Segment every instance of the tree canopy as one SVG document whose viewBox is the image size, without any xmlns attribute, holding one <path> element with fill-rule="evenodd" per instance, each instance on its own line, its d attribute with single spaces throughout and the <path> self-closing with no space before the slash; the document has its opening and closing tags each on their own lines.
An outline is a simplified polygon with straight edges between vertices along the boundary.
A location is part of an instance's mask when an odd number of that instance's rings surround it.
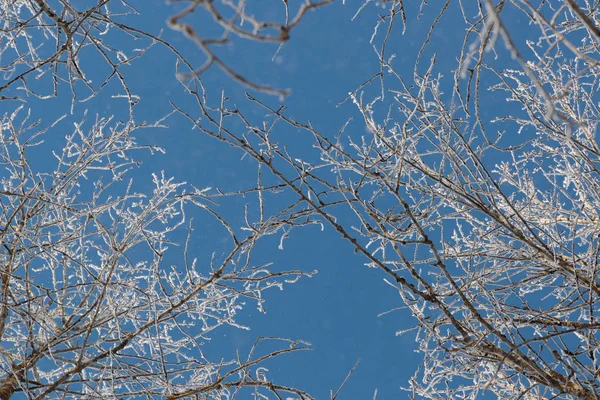
<svg viewBox="0 0 600 400">
<path fill-rule="evenodd" d="M 263 307 L 263 291 L 313 275 L 313 270 L 284 269 L 256 257 L 255 249 L 276 237 L 285 254 L 284 240 L 299 229 L 316 226 L 335 235 L 399 295 L 391 310 L 408 309 L 414 320 L 397 340 L 416 341 L 424 362 L 405 385 L 409 398 L 476 399 L 489 394 L 502 399 L 595 399 L 600 395 L 596 306 L 600 295 L 598 257 L 600 250 L 600 151 L 596 130 L 598 121 L 599 1 L 484 0 L 407 3 L 401 0 L 364 1 L 359 5 L 327 0 L 280 1 L 267 6 L 244 0 L 175 0 L 163 26 L 194 45 L 195 52 L 182 52 L 179 45 L 135 24 L 153 6 L 116 0 L 85 1 L 0 0 L 0 102 L 3 112 L 0 141 L 0 238 L 0 399 L 23 393 L 28 398 L 236 398 L 311 399 L 311 393 L 270 379 L 264 364 L 281 355 L 310 348 L 301 338 L 258 337 L 249 351 L 229 360 L 210 357 L 204 349 L 222 325 L 238 327 L 237 314 L 247 301 Z M 255 79 L 227 53 L 253 46 L 268 48 L 274 60 L 316 13 L 330 12 L 335 23 L 335 7 L 354 7 L 356 19 L 370 7 L 379 7 L 368 40 L 377 69 L 341 102 L 354 105 L 349 121 L 333 133 L 296 117 L 285 101 L 295 90 Z M 242 156 L 256 171 L 256 180 L 240 189 L 198 188 L 154 170 L 150 185 L 137 186 L 132 179 L 141 158 L 162 151 L 160 145 L 144 144 L 139 131 L 164 128 L 174 117 L 219 145 L 219 150 Z M 152 46 L 165 48 L 178 61 L 174 71 L 185 95 L 170 95 L 171 111 L 147 123 L 136 118 L 142 98 L 132 90 L 125 67 L 141 68 Z M 227 234 L 226 250 L 203 257 L 196 252 L 195 222 L 186 215 L 201 212 Z M 420 42 L 409 70 L 396 54 L 408 39 Z M 54 99 L 60 102 L 55 118 L 40 122 L 35 109 Z M 118 108 L 114 116 L 101 116 L 91 108 L 102 95 Z M 212 72 L 238 88 L 219 91 L 203 79 Z M 217 206 L 234 198 L 245 207 L 238 219 Z M 245 104 L 231 102 L 226 90 L 247 90 Z M 447 32 L 464 37 L 448 56 Z M 63 119 L 76 118 L 69 134 L 57 128 Z M 411 36 L 411 28 L 430 20 L 420 37 Z M 344 394 L 341 389 L 331 392 L 332 400 Z"/>
</svg>

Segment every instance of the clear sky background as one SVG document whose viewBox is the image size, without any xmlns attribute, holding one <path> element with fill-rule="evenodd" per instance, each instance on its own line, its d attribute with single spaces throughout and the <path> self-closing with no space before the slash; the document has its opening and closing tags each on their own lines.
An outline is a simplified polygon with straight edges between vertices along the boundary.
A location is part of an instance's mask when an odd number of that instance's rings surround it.
<svg viewBox="0 0 600 400">
<path fill-rule="evenodd" d="M 313 351 L 288 355 L 268 363 L 270 378 L 283 384 L 302 388 L 318 398 L 329 398 L 329 389 L 336 389 L 358 359 L 362 362 L 343 390 L 342 399 L 370 399 L 377 388 L 379 399 L 406 398 L 408 394 L 401 391 L 419 366 L 421 357 L 415 350 L 414 333 L 396 336 L 396 332 L 415 324 L 407 311 L 397 311 L 381 316 L 377 315 L 402 305 L 396 291 L 384 282 L 382 272 L 364 267 L 364 260 L 327 225 L 322 233 L 317 225 L 293 232 L 282 251 L 277 249 L 279 237 L 259 247 L 258 259 L 272 260 L 281 269 L 319 270 L 315 276 L 285 287 L 284 291 L 272 290 L 266 294 L 266 314 L 258 312 L 255 304 L 248 303 L 238 320 L 251 327 L 250 331 L 225 328 L 215 333 L 213 342 L 206 346 L 207 355 L 213 359 L 234 357 L 236 348 L 246 352 L 256 337 L 265 334 L 304 340 L 312 344 Z M 271 60 L 277 46 L 238 40 L 217 52 L 229 65 L 253 81 L 291 89 L 291 94 L 285 101 L 289 115 L 303 122 L 310 120 L 317 129 L 333 137 L 352 114 L 354 121 L 349 125 L 348 132 L 364 132 L 364 125 L 351 102 L 336 107 L 347 95 L 379 70 L 378 61 L 369 41 L 380 10 L 373 2 L 352 22 L 353 16 L 363 1 L 347 0 L 344 6 L 340 1 L 307 15 L 275 60 Z M 256 179 L 256 168 L 237 151 L 214 141 L 191 128 L 189 121 L 175 115 L 167 120 L 169 128 L 145 131 L 137 136 L 140 142 L 159 145 L 166 149 L 166 155 L 139 155 L 144 164 L 134 174 L 141 189 L 150 182 L 149 173 L 164 170 L 166 175 L 199 187 L 214 187 L 230 190 L 252 187 Z M 131 89 L 143 99 L 136 108 L 137 119 L 152 121 L 172 110 L 169 100 L 183 108 L 194 110 L 194 104 L 175 78 L 175 55 L 157 44 L 143 57 L 123 69 Z M 427 6 L 423 16 L 417 20 L 419 2 L 406 2 L 408 23 L 405 35 L 399 22 L 393 31 L 388 51 L 397 55 L 395 64 L 400 72 L 411 78 L 415 56 L 441 5 Z M 178 6 L 166 5 L 160 0 L 135 0 L 140 16 L 127 16 L 122 19 L 130 25 L 163 37 L 180 51 L 195 66 L 201 65 L 205 58 L 190 40 L 167 28 L 166 19 Z M 454 24 L 452 19 L 461 18 L 458 8 L 453 4 L 434 33 L 430 51 L 438 54 L 438 72 L 445 73 L 449 83 L 464 33 L 460 24 Z M 245 101 L 244 88 L 213 67 L 202 76 L 211 103 L 217 104 L 222 90 L 243 112 L 260 116 L 265 113 Z M 211 221 L 197 215 L 194 244 L 205 262 L 212 252 L 224 251 L 224 233 Z M 111 98 L 109 86 L 97 99 L 76 105 L 75 112 L 63 121 L 65 128 L 80 118 L 84 109 L 91 115 L 107 116 L 124 112 L 123 105 Z M 29 105 L 46 121 L 58 114 L 69 113 L 70 97 L 66 96 L 51 102 L 30 101 Z M 260 0 L 255 12 L 279 16 L 283 9 L 279 0 Z M 220 206 L 225 215 L 235 220 L 243 213 L 244 199 L 237 199 Z M 286 144 L 310 151 L 309 138 L 290 128 Z M 202 33 L 214 32 L 211 23 L 198 13 L 195 24 Z M 275 97 L 252 93 L 274 106 L 279 104 Z M 46 146 L 37 160 L 42 166 L 49 161 Z M 90 77 L 100 79 L 105 72 L 88 68 Z M 93 63 L 92 54 L 85 62 Z M 59 141 L 46 145 L 59 146 Z M 61 135 L 60 128 L 52 134 Z"/>
<path fill-rule="evenodd" d="M 363 259 L 327 225 L 322 233 L 318 226 L 295 230 L 284 244 L 284 252 L 277 249 L 279 237 L 274 238 L 270 246 L 261 246 L 259 257 L 272 261 L 282 269 L 319 270 L 315 276 L 285 287 L 284 291 L 273 290 L 266 293 L 266 314 L 259 313 L 252 303 L 240 314 L 240 321 L 251 327 L 251 331 L 224 329 L 217 333 L 208 350 L 212 358 L 231 357 L 233 348 L 247 349 L 258 335 L 273 335 L 305 340 L 312 344 L 313 351 L 289 355 L 267 364 L 271 378 L 283 384 L 300 387 L 318 398 L 329 398 L 329 389 L 336 389 L 359 358 L 362 362 L 343 390 L 341 399 L 371 399 L 377 388 L 378 399 L 405 398 L 408 394 L 402 391 L 420 363 L 413 335 L 396 336 L 395 332 L 414 324 L 407 311 L 398 311 L 378 318 L 379 314 L 401 305 L 397 292 L 383 281 L 384 276 L 377 270 L 365 268 Z M 350 2 L 345 6 L 334 4 L 309 14 L 292 35 L 273 63 L 271 59 L 277 46 L 238 40 L 226 49 L 218 49 L 218 54 L 245 76 L 257 82 L 292 90 L 284 104 L 290 108 L 288 114 L 300 121 L 311 121 L 320 131 L 335 135 L 350 115 L 354 114 L 355 122 L 349 128 L 364 133 L 364 126 L 350 101 L 340 108 L 335 106 L 380 68 L 369 40 L 379 10 L 372 4 L 354 21 L 350 21 L 357 9 L 358 2 Z M 168 130 L 147 131 L 148 141 L 165 147 L 168 153 L 152 160 L 153 167 L 200 187 L 208 186 L 229 189 L 250 187 L 255 183 L 256 170 L 252 162 L 240 159 L 241 153 L 190 130 L 190 123 L 180 118 L 172 118 Z M 143 101 L 137 111 L 148 112 L 148 118 L 168 112 L 170 99 L 179 106 L 194 110 L 173 76 L 174 57 L 157 45 L 138 65 L 132 65 L 131 81 Z M 201 77 L 215 103 L 222 87 L 230 100 L 246 113 L 262 116 L 264 112 L 250 105 L 244 98 L 245 89 L 214 67 Z M 406 72 L 412 71 L 411 61 L 427 28 L 426 21 L 413 20 L 410 33 L 401 38 L 401 25 L 394 33 L 398 38 L 398 62 L 406 64 Z M 158 33 L 172 7 L 162 5 L 151 8 L 140 3 L 140 22 L 146 29 Z M 179 34 L 165 29 L 163 36 L 199 65 L 203 57 L 193 44 Z M 195 242 L 206 252 L 219 249 L 210 227 L 196 226 L 196 232 L 203 237 Z M 297 144 L 309 151 L 310 137 L 290 129 L 288 147 Z M 256 14 L 282 10 L 280 1 L 264 1 Z M 275 106 L 279 104 L 277 98 L 249 92 Z M 232 212 L 242 212 L 243 202 L 230 205 Z"/>
</svg>

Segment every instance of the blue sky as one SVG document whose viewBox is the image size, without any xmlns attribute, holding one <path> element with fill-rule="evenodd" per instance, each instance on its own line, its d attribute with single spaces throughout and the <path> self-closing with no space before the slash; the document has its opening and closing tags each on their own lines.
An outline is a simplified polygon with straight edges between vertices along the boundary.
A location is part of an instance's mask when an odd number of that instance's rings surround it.
<svg viewBox="0 0 600 400">
<path fill-rule="evenodd" d="M 283 252 L 277 249 L 278 238 L 261 248 L 260 258 L 271 260 L 281 267 L 320 271 L 314 277 L 266 294 L 266 314 L 259 313 L 251 303 L 240 316 L 240 321 L 249 325 L 252 331 L 222 330 L 224 337 L 216 336 L 208 351 L 214 358 L 232 356 L 232 348 L 247 348 L 258 335 L 273 335 L 305 340 L 312 344 L 313 351 L 285 356 L 268 364 L 272 378 L 286 384 L 303 388 L 318 398 L 329 398 L 329 389 L 336 389 L 357 360 L 361 359 L 360 365 L 343 390 L 342 397 L 356 399 L 371 398 L 377 388 L 379 399 L 404 398 L 399 386 L 406 386 L 421 361 L 412 335 L 396 336 L 396 331 L 407 328 L 414 323 L 407 311 L 397 311 L 378 318 L 379 314 L 401 305 L 397 292 L 383 281 L 384 276 L 378 271 L 366 268 L 362 259 L 327 226 L 323 233 L 318 226 L 295 230 L 285 243 Z M 240 41 L 219 53 L 241 73 L 258 82 L 292 90 L 285 102 L 290 114 L 300 121 L 310 120 L 321 131 L 335 134 L 354 111 L 352 103 L 336 108 L 337 104 L 366 79 L 378 71 L 379 66 L 369 41 L 377 11 L 376 7 L 367 7 L 355 21 L 350 21 L 357 8 L 353 5 L 334 4 L 309 15 L 292 34 L 292 39 L 284 46 L 275 62 L 271 58 L 276 47 Z M 255 180 L 255 169 L 249 160 L 241 160 L 241 154 L 190 129 L 190 123 L 180 118 L 169 119 L 169 129 L 145 132 L 147 141 L 165 146 L 167 153 L 152 160 L 152 167 L 165 169 L 166 173 L 200 187 L 210 186 L 231 189 L 251 186 Z M 184 108 L 193 109 L 173 76 L 174 57 L 158 46 L 148 53 L 144 60 L 133 65 L 130 80 L 143 100 L 137 112 L 148 113 L 148 118 L 169 111 L 168 99 Z M 261 115 L 262 111 L 253 109 L 244 98 L 245 90 L 214 67 L 203 75 L 202 79 L 214 101 L 219 100 L 221 87 L 232 102 L 248 113 Z M 426 22 L 414 21 L 411 25 L 412 33 L 400 39 L 398 63 L 406 63 L 408 74 L 412 70 L 411 56 L 418 48 L 420 38 L 427 28 Z M 140 4 L 141 16 L 136 21 L 155 33 L 171 8 L 160 6 L 150 10 Z M 198 63 L 204 61 L 193 44 L 166 28 L 163 37 L 175 45 L 182 53 Z M 201 236 L 196 242 L 206 251 L 212 250 L 213 233 L 198 226 L 195 231 Z M 306 146 L 306 136 L 294 138 L 299 132 L 290 131 L 288 145 Z M 274 97 L 253 93 L 273 104 L 278 104 Z M 241 211 L 244 203 L 238 200 L 231 210 Z M 365 130 L 359 118 L 351 129 Z M 278 2 L 265 2 L 265 8 L 279 6 Z"/>
</svg>

